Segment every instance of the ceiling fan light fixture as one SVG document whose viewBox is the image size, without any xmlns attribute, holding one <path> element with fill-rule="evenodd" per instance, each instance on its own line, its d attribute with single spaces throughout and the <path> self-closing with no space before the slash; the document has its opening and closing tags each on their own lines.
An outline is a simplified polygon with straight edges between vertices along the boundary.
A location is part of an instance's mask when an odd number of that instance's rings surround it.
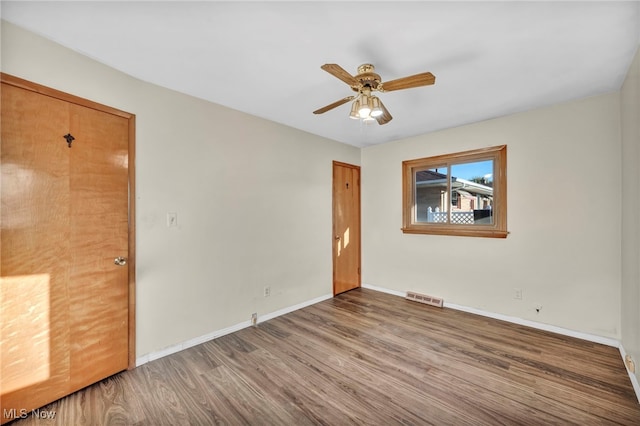
<svg viewBox="0 0 640 426">
<path fill-rule="evenodd" d="M 370 100 L 371 98 L 365 94 L 362 94 L 359 101 L 359 106 L 358 113 L 360 117 L 360 118 L 364 118 L 369 117 L 369 116 L 371 112 Z"/>
<path fill-rule="evenodd" d="M 381 107 L 381 103 L 379 99 L 375 96 L 374 96 L 370 98 L 371 109 L 370 116 L 375 118 L 380 116 L 384 113 Z"/>
<path fill-rule="evenodd" d="M 372 96 L 372 92 L 389 92 L 431 85 L 435 84 L 435 77 L 431 72 L 426 72 L 383 82 L 378 74 L 374 72 L 375 68 L 372 64 L 364 64 L 358 67 L 358 73 L 354 76 L 339 65 L 334 63 L 326 63 L 320 68 L 347 84 L 356 94 L 342 99 L 314 111 L 313 114 L 322 114 L 348 102 L 353 100 L 349 117 L 355 120 L 360 119 L 368 124 L 374 121 L 381 125 L 389 123 L 393 118 L 384 105 L 376 96 Z"/>
<path fill-rule="evenodd" d="M 359 100 L 355 100 L 352 104 L 351 112 L 350 113 L 349 117 L 352 119 L 357 120 L 360 118 L 358 113 L 359 107 Z"/>
</svg>

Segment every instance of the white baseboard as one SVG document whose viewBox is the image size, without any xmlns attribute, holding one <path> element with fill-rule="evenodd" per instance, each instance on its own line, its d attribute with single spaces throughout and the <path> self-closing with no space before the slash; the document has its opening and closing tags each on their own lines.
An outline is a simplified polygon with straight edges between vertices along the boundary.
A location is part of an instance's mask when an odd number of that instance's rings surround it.
<svg viewBox="0 0 640 426">
<path fill-rule="evenodd" d="M 328 294 L 293 306 L 289 307 L 267 314 L 258 317 L 258 322 L 263 322 L 274 318 L 297 310 L 318 303 L 332 298 L 333 296 L 332 294 Z"/>
<path fill-rule="evenodd" d="M 500 320 L 552 332 L 559 334 L 573 337 L 618 348 L 621 344 L 618 340 L 576 331 L 559 327 L 520 318 L 482 310 L 457 304 L 449 303 L 445 301 L 444 307 Z M 363 283 L 361 287 L 402 297 L 406 297 L 406 292 L 398 291 L 370 285 Z"/>
<path fill-rule="evenodd" d="M 626 370 L 626 351 L 618 340 L 576 331 L 515 317 L 494 313 L 460 305 L 445 302 L 443 307 L 471 313 L 530 327 L 573 337 L 618 348 Z M 136 359 L 136 366 L 140 366 L 149 362 L 217 338 L 243 329 L 251 326 L 251 321 L 245 321 L 235 325 L 203 335 L 152 353 L 146 354 Z M 263 322 L 294 311 L 332 298 L 331 293 L 267 314 L 258 317 L 258 323 Z M 369 289 L 396 296 L 405 297 L 407 292 L 398 291 L 362 283 L 363 288 Z M 630 379 L 637 398 L 640 404 L 640 385 L 635 374 L 627 370 Z"/>
<path fill-rule="evenodd" d="M 364 288 L 373 290 L 393 295 L 397 296 L 404 297 L 406 296 L 406 292 L 403 292 L 380 287 L 367 284 L 360 285 Z"/>
<path fill-rule="evenodd" d="M 640 403 L 640 384 L 636 376 L 633 372 L 629 371 L 626 365 L 626 352 L 622 344 L 619 345 L 619 350 L 624 364 L 627 371 L 639 403 Z"/>
<path fill-rule="evenodd" d="M 580 332 L 573 330 L 538 322 L 492 312 L 485 311 L 470 307 L 444 302 L 444 307 L 461 311 L 467 312 L 508 322 L 533 328 L 551 332 L 588 341 L 618 348 L 620 344 L 618 340 L 601 336 Z"/>
<path fill-rule="evenodd" d="M 229 327 L 206 334 L 162 349 L 142 356 L 136 359 L 136 367 L 140 366 L 147 363 L 197 345 L 214 339 L 240 330 L 251 326 L 251 321 L 247 320 Z"/>
<path fill-rule="evenodd" d="M 618 348 L 622 357 L 625 368 L 627 371 L 637 398 L 640 404 L 640 385 L 635 374 L 629 371 L 626 367 L 625 357 L 626 353 L 620 341 L 618 340 L 576 331 L 520 318 L 486 311 L 470 307 L 444 302 L 444 307 L 471 313 L 508 322 L 526 326 L 537 329 L 577 338 L 584 340 L 602 344 L 613 347 Z M 381 287 L 365 284 L 361 287 L 401 297 L 406 297 L 406 292 L 388 289 Z"/>
<path fill-rule="evenodd" d="M 223 329 L 214 331 L 206 334 L 162 349 L 136 358 L 136 367 L 186 349 L 243 329 L 252 326 L 251 321 L 247 320 Z M 258 323 L 266 321 L 308 306 L 309 306 L 334 297 L 330 294 L 328 294 L 270 313 L 258 317 Z"/>
</svg>

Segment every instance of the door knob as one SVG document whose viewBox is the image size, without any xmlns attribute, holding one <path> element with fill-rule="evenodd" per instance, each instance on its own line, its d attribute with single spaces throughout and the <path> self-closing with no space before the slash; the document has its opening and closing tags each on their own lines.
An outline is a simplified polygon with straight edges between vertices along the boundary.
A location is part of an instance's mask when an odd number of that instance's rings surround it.
<svg viewBox="0 0 640 426">
<path fill-rule="evenodd" d="M 335 236 L 335 240 L 339 240 L 342 238 L 339 236 Z"/>
<path fill-rule="evenodd" d="M 127 261 L 127 259 L 123 257 L 118 257 L 114 259 L 114 264 L 119 266 L 123 266 L 126 265 Z"/>
</svg>

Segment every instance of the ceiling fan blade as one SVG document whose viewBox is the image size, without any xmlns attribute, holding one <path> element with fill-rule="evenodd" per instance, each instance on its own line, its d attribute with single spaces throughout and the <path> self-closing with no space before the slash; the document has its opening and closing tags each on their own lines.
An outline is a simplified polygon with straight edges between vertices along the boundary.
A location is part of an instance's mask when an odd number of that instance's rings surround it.
<svg viewBox="0 0 640 426">
<path fill-rule="evenodd" d="M 337 64 L 325 64 L 320 67 L 327 72 L 351 86 L 358 86 L 359 82 L 350 74 L 340 66 Z"/>
<path fill-rule="evenodd" d="M 354 96 L 349 96 L 328 105 L 313 112 L 315 114 L 321 114 L 339 106 L 354 99 L 356 97 Z"/>
<path fill-rule="evenodd" d="M 426 72 L 382 83 L 382 91 L 386 92 L 391 91 L 411 88 L 435 84 L 435 77 L 431 72 Z"/>
<path fill-rule="evenodd" d="M 393 118 L 382 102 L 380 102 L 380 106 L 383 112 L 383 114 L 375 118 L 380 126 L 386 124 L 392 120 Z"/>
</svg>

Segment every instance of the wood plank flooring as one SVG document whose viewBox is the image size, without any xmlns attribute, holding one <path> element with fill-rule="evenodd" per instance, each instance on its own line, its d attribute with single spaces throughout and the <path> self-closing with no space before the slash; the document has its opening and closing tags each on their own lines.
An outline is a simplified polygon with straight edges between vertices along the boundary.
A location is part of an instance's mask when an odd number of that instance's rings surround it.
<svg viewBox="0 0 640 426">
<path fill-rule="evenodd" d="M 640 407 L 617 349 L 449 309 L 434 308 L 368 289 L 357 289 L 331 299 L 146 364 L 134 370 L 121 373 L 43 408 L 44 415 L 56 412 L 53 421 L 32 416 L 10 423 L 14 426 L 37 425 L 337 425 L 360 424 L 383 425 L 465 425 L 640 424 Z"/>
</svg>

